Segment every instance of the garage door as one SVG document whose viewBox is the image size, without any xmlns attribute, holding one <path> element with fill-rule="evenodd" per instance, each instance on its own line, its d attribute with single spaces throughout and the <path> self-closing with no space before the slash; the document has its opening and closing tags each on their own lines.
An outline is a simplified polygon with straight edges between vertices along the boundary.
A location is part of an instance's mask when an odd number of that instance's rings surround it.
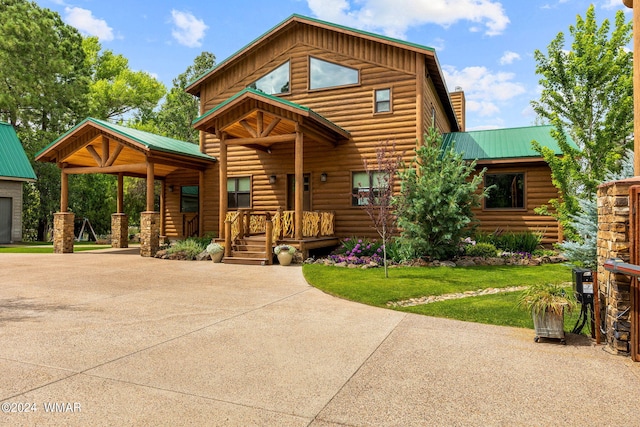
<svg viewBox="0 0 640 427">
<path fill-rule="evenodd" d="M 12 217 L 12 198 L 0 197 L 0 243 L 8 243 L 11 241 Z"/>
</svg>

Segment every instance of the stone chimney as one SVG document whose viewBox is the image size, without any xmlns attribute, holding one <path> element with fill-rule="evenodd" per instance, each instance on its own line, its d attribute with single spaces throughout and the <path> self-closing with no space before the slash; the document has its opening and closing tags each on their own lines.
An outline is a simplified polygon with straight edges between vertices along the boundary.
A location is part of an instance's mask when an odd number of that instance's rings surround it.
<svg viewBox="0 0 640 427">
<path fill-rule="evenodd" d="M 466 119 L 465 114 L 466 104 L 464 92 L 461 87 L 457 86 L 454 91 L 450 93 L 450 97 L 455 114 L 460 128 L 459 131 L 464 132 L 466 127 L 465 120 Z"/>
</svg>

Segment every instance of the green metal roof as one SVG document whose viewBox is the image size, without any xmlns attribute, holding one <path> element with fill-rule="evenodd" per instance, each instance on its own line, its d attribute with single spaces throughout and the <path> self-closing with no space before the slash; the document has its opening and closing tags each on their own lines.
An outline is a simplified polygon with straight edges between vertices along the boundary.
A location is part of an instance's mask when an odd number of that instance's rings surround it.
<svg viewBox="0 0 640 427">
<path fill-rule="evenodd" d="M 29 181 L 37 179 L 35 173 L 29 161 L 21 143 L 12 125 L 0 121 L 0 179 L 6 178 L 12 180 Z"/>
<path fill-rule="evenodd" d="M 455 148 L 457 152 L 462 153 L 465 160 L 486 160 L 516 158 L 541 157 L 531 146 L 531 142 L 535 140 L 543 146 L 550 148 L 558 155 L 563 154 L 557 142 L 551 135 L 552 125 L 536 126 L 476 131 L 447 133 L 443 135 L 443 149 L 448 149 L 455 141 Z M 577 148 L 571 138 L 567 134 L 567 141 Z"/>
<path fill-rule="evenodd" d="M 329 126 L 341 131 L 345 134 L 349 135 L 348 131 L 342 128 L 328 119 L 309 108 L 282 98 L 272 95 L 267 94 L 261 91 L 247 87 L 211 109 L 202 115 L 193 120 L 192 125 L 193 125 L 211 115 L 237 99 L 248 93 L 264 98 L 274 103 L 283 105 L 300 111 L 315 118 L 319 121 L 323 122 Z"/>
<path fill-rule="evenodd" d="M 187 85 L 187 90 L 196 83 L 214 70 L 226 64 L 242 52 L 262 39 L 272 32 L 290 21 L 297 20 L 307 21 L 326 26 L 332 27 L 339 30 L 353 32 L 365 36 L 377 39 L 383 42 L 400 44 L 413 49 L 435 52 L 434 48 L 418 44 L 365 31 L 313 18 L 298 14 L 293 14 L 258 37 L 218 64 L 214 66 L 197 77 Z"/>
<path fill-rule="evenodd" d="M 215 161 L 215 158 L 204 153 L 200 152 L 199 145 L 131 128 L 105 121 L 89 117 L 84 120 L 54 141 L 35 155 L 38 157 L 50 148 L 85 124 L 89 122 L 107 129 L 128 139 L 136 142 L 142 145 L 148 149 Z"/>
</svg>

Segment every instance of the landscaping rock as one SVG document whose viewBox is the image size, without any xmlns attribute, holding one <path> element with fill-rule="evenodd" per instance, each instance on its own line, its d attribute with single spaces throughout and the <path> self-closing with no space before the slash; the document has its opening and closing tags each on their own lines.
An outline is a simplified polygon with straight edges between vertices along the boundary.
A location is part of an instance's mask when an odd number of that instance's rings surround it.
<svg viewBox="0 0 640 427">
<path fill-rule="evenodd" d="M 456 263 L 452 261 L 440 261 L 440 266 L 445 267 L 456 267 Z"/>
<path fill-rule="evenodd" d="M 211 256 L 208 252 L 204 251 L 202 252 L 196 256 L 195 260 L 198 261 L 211 260 Z"/>
<path fill-rule="evenodd" d="M 160 251 L 156 252 L 155 257 L 157 258 L 164 259 L 168 259 L 167 250 L 158 250 Z"/>
<path fill-rule="evenodd" d="M 459 267 L 466 267 L 473 266 L 477 265 L 475 261 L 473 259 L 467 258 L 464 258 L 457 260 L 455 264 Z"/>
</svg>

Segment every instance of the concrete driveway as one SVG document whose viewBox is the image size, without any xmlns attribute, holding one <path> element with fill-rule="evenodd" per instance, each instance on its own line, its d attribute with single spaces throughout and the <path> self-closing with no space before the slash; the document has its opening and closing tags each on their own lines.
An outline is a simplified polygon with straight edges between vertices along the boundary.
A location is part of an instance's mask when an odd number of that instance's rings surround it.
<svg viewBox="0 0 640 427">
<path fill-rule="evenodd" d="M 149 259 L 130 254 L 136 250 L 110 250 L 62 255 L 0 254 L 0 392 L 2 425 L 117 425 L 270 426 L 577 425 L 640 425 L 640 365 L 610 354 L 584 340 L 571 336 L 567 345 L 533 343 L 533 331 L 475 324 L 406 314 L 340 300 L 310 287 L 303 279 L 300 267 L 261 267 Z"/>
</svg>

